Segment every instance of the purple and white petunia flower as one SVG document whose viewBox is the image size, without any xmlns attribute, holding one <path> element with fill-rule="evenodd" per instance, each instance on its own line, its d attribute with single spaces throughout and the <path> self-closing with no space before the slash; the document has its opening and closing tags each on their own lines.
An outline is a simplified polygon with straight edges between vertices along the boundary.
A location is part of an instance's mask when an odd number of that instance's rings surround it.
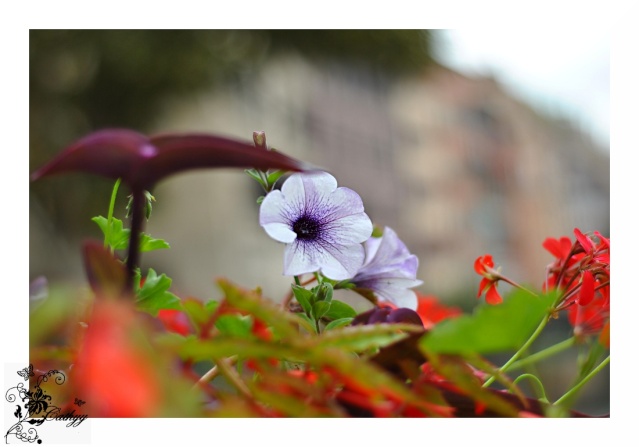
<svg viewBox="0 0 639 447">
<path fill-rule="evenodd" d="M 380 300 L 389 302 L 399 307 L 405 307 L 415 310 L 417 306 L 417 296 L 411 288 L 421 285 L 423 281 L 415 279 L 419 263 L 417 256 L 411 254 L 405 245 L 391 228 L 386 227 L 381 238 L 371 237 L 365 242 L 366 256 L 365 263 L 351 280 L 358 288 L 372 290 Z"/>
<path fill-rule="evenodd" d="M 364 211 L 362 200 L 357 193 L 347 187 L 338 187 L 336 179 L 330 174 L 324 172 L 294 173 L 282 184 L 281 191 L 275 190 L 267 194 L 260 207 L 259 222 L 270 237 L 286 244 L 284 259 L 284 275 L 290 276 L 318 272 L 333 280 L 341 280 L 353 277 L 364 263 L 365 251 L 362 244 L 372 235 L 372 222 Z"/>
</svg>

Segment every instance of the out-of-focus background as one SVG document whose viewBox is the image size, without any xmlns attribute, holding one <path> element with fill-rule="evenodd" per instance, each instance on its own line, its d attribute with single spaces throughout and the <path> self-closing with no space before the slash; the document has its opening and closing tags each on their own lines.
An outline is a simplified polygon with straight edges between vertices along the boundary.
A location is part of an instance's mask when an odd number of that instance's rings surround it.
<svg viewBox="0 0 639 447">
<path fill-rule="evenodd" d="M 341 185 L 358 191 L 375 225 L 392 227 L 420 261 L 421 293 L 437 295 L 444 303 L 472 309 L 479 279 L 473 270 L 473 260 L 490 252 L 506 274 L 521 283 L 540 288 L 550 256 L 541 246 L 546 237 L 573 236 L 573 228 L 610 235 L 610 164 L 608 135 L 608 42 L 593 32 L 589 41 L 582 36 L 538 35 L 530 40 L 487 32 L 392 30 L 30 30 L 30 173 L 67 145 L 91 131 L 106 127 L 129 127 L 145 133 L 194 131 L 217 133 L 250 141 L 254 130 L 265 130 L 268 144 L 289 155 L 314 163 L 332 173 Z M 224 276 L 249 288 L 261 286 L 267 296 L 278 299 L 285 295 L 291 279 L 281 276 L 283 247 L 269 238 L 258 225 L 258 185 L 240 170 L 205 170 L 181 174 L 162 181 L 152 193 L 158 199 L 146 231 L 171 243 L 171 249 L 143 255 L 142 269 L 150 267 L 173 278 L 174 293 L 208 299 L 219 297 L 213 279 Z M 82 239 L 102 237 L 91 217 L 107 213 L 112 181 L 78 174 L 40 180 L 30 185 L 30 278 L 45 275 L 51 282 L 84 282 L 80 250 Z M 598 403 L 587 403 L 583 410 L 607 410 L 606 388 Z M 123 219 L 127 191 L 121 189 L 115 216 Z M 557 325 L 565 336 L 570 328 Z"/>
</svg>

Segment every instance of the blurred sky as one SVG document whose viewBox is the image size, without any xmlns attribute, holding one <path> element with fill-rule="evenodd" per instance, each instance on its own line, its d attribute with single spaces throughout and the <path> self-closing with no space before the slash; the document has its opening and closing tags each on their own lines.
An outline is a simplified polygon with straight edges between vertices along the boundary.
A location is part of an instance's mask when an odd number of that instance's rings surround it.
<svg viewBox="0 0 639 447">
<path fill-rule="evenodd" d="M 436 57 L 442 64 L 468 75 L 492 75 L 516 96 L 523 99 L 537 110 L 568 119 L 594 138 L 604 150 L 609 151 L 610 129 L 610 34 L 607 29 L 594 27 L 569 29 L 558 27 L 554 29 L 534 28 L 509 29 L 507 33 L 501 28 L 459 29 L 441 30 L 436 37 Z"/>
</svg>

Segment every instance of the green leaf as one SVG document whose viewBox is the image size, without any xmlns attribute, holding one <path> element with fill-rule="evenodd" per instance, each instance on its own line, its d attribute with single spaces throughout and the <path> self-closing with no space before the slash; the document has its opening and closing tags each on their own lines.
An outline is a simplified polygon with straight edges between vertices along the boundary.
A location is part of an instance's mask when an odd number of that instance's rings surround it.
<svg viewBox="0 0 639 447">
<path fill-rule="evenodd" d="M 136 304 L 139 309 L 147 312 L 156 317 L 159 309 L 181 309 L 179 298 L 167 290 L 171 287 L 172 280 L 164 274 L 158 276 L 153 269 L 150 269 L 145 280 L 143 287 L 138 290 Z"/>
<path fill-rule="evenodd" d="M 311 316 L 316 320 L 318 320 L 322 318 L 329 310 L 331 306 L 331 303 L 326 301 L 319 301 L 315 303 L 314 303 L 312 307 L 312 311 Z"/>
<path fill-rule="evenodd" d="M 337 319 L 333 321 L 332 321 L 326 325 L 324 330 L 328 331 L 329 330 L 335 329 L 349 325 L 353 320 L 353 318 L 340 318 L 342 319 Z"/>
<path fill-rule="evenodd" d="M 323 282 L 312 290 L 316 290 L 317 301 L 331 302 L 333 294 L 333 285 L 328 282 Z"/>
<path fill-rule="evenodd" d="M 124 250 L 128 248 L 130 233 L 130 229 L 124 229 L 122 221 L 113 217 L 110 226 L 106 217 L 101 216 L 97 216 L 92 219 L 100 228 L 105 237 L 105 244 L 113 250 Z M 140 238 L 140 251 L 145 252 L 161 249 L 166 249 L 170 248 L 169 244 L 165 241 L 161 239 L 156 239 L 146 233 L 141 233 Z"/>
<path fill-rule="evenodd" d="M 420 332 L 424 329 L 416 325 L 404 324 L 377 324 L 375 325 L 361 325 L 338 328 L 323 333 L 322 336 L 309 341 L 316 347 L 327 348 L 338 348 L 350 351 L 360 352 L 375 348 L 380 348 L 400 340 L 407 336 L 406 331 L 416 332 Z"/>
<path fill-rule="evenodd" d="M 102 216 L 97 216 L 92 218 L 92 221 L 96 223 L 100 228 L 105 238 L 105 244 L 113 250 L 122 250 L 127 248 L 130 234 L 130 229 L 123 229 L 123 222 L 116 218 L 112 218 L 110 225 L 109 224 L 108 219 Z"/>
<path fill-rule="evenodd" d="M 145 233 L 141 233 L 140 248 L 140 252 L 147 252 L 156 250 L 161 249 L 168 249 L 170 248 L 169 244 L 165 241 L 161 239 L 156 239 Z"/>
<path fill-rule="evenodd" d="M 246 316 L 226 314 L 227 315 L 221 315 L 217 320 L 215 324 L 216 328 L 223 334 L 233 336 L 244 337 L 251 334 L 252 323 L 252 319 L 250 316 Z"/>
<path fill-rule="evenodd" d="M 218 303 L 212 300 L 205 303 L 197 299 L 190 297 L 181 300 L 181 308 L 186 313 L 190 320 L 199 332 L 204 324 L 209 321 Z"/>
<path fill-rule="evenodd" d="M 315 323 L 310 317 L 305 314 L 301 312 L 300 313 L 296 313 L 296 314 L 301 320 L 300 325 L 305 328 L 308 332 L 312 334 L 316 334 L 317 333 L 317 329 L 315 325 Z"/>
<path fill-rule="evenodd" d="M 323 317 L 331 320 L 335 320 L 347 318 L 353 318 L 358 314 L 351 306 L 344 302 L 337 300 L 332 300 L 330 308 Z"/>
<path fill-rule="evenodd" d="M 285 310 L 271 300 L 264 298 L 252 291 L 241 289 L 225 279 L 220 279 L 216 282 L 222 290 L 226 300 L 233 308 L 244 311 L 263 321 L 267 325 L 272 328 L 276 336 L 290 338 L 299 338 L 298 326 L 300 323 L 300 318 L 296 315 Z"/>
<path fill-rule="evenodd" d="M 298 302 L 302 307 L 307 315 L 311 315 L 311 303 L 313 299 L 313 293 L 309 290 L 301 286 L 296 285 L 292 285 L 292 290 L 295 297 Z"/>
<path fill-rule="evenodd" d="M 253 169 L 246 169 L 244 172 L 246 173 L 251 177 L 260 183 L 261 186 L 266 189 L 268 187 L 267 186 L 259 172 L 255 169 L 251 168 Z"/>
<path fill-rule="evenodd" d="M 267 180 L 269 187 L 275 184 L 279 178 L 280 178 L 287 172 L 282 170 L 279 170 L 272 173 L 271 173 L 267 176 Z"/>
<path fill-rule="evenodd" d="M 536 297 L 525 291 L 517 290 L 502 303 L 498 305 L 491 305 L 483 304 L 478 307 L 473 315 L 463 315 L 454 319 L 445 320 L 434 327 L 420 342 L 420 347 L 424 353 L 458 354 L 463 355 L 477 354 L 481 355 L 518 349 L 529 337 L 542 320 L 548 317 L 552 304 L 557 296 L 553 293 Z"/>
</svg>

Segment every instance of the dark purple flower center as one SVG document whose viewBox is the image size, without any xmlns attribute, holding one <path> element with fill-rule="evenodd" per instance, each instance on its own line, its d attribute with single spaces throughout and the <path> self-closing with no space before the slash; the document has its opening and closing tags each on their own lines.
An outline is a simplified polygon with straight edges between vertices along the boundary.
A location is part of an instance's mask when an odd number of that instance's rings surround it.
<svg viewBox="0 0 639 447">
<path fill-rule="evenodd" d="M 304 215 L 299 218 L 293 223 L 293 230 L 297 235 L 298 239 L 303 240 L 315 240 L 319 236 L 320 230 L 320 222 L 316 219 L 311 216 Z"/>
</svg>

